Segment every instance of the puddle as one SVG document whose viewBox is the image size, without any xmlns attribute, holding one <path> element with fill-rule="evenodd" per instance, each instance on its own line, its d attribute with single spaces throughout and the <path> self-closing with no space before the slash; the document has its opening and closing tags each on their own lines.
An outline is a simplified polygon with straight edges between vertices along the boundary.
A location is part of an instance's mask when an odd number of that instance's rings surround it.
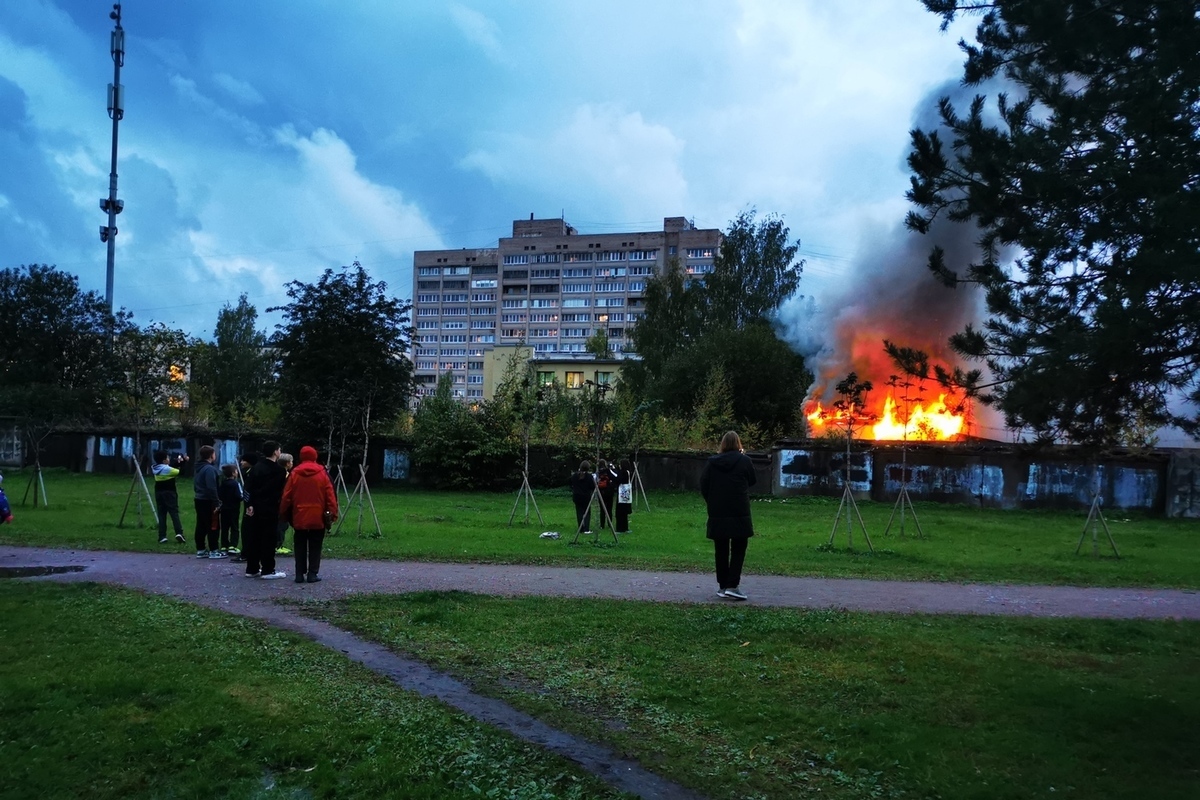
<svg viewBox="0 0 1200 800">
<path fill-rule="evenodd" d="M 73 566 L 41 566 L 19 567 L 0 567 L 0 579 L 34 577 L 58 574 L 80 572 L 86 570 L 84 566 L 71 565 Z"/>
</svg>

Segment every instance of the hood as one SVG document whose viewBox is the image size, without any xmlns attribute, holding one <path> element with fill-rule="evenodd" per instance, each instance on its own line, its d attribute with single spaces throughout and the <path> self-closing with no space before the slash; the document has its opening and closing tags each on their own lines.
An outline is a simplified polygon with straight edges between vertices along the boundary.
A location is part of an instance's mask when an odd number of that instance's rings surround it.
<svg viewBox="0 0 1200 800">
<path fill-rule="evenodd" d="M 715 468 L 724 471 L 732 471 L 743 456 L 743 454 L 737 451 L 731 451 L 714 456 L 709 459 L 710 464 Z"/>
<path fill-rule="evenodd" d="M 314 461 L 303 461 L 292 470 L 292 474 L 306 477 L 322 473 L 324 472 L 324 467 Z"/>
<path fill-rule="evenodd" d="M 301 463 L 310 462 L 317 462 L 318 454 L 316 449 L 310 446 L 303 446 L 299 452 L 299 459 Z"/>
</svg>

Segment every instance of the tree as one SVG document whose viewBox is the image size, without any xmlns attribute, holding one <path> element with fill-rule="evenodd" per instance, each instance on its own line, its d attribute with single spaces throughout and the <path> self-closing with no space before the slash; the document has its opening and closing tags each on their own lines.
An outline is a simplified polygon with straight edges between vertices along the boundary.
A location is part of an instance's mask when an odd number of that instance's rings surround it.
<svg viewBox="0 0 1200 800">
<path fill-rule="evenodd" d="M 110 331 L 129 317 L 123 310 L 116 319 L 109 314 L 105 302 L 96 292 L 82 292 L 76 277 L 51 266 L 37 264 L 0 270 L 0 297 L 4 298 L 5 311 L 0 316 L 0 415 L 16 418 L 37 462 L 44 439 L 64 426 L 100 423 L 109 412 L 109 388 L 114 379 L 113 361 L 108 355 Z"/>
<path fill-rule="evenodd" d="M 188 401 L 186 379 L 187 359 L 191 350 L 189 336 L 158 322 L 142 328 L 127 320 L 115 332 L 112 354 L 119 372 L 114 385 L 119 402 L 119 421 L 133 426 L 135 434 L 135 458 L 141 458 L 141 433 L 152 424 L 162 424 L 164 415 L 179 408 Z"/>
<path fill-rule="evenodd" d="M 227 303 L 218 314 L 212 343 L 198 343 L 193 361 L 192 384 L 203 387 L 208 393 L 213 407 L 216 424 L 240 437 L 253 425 L 262 422 L 267 413 L 266 402 L 274 381 L 274 358 L 269 348 L 266 334 L 256 329 L 257 310 L 242 293 L 235 307 Z"/>
<path fill-rule="evenodd" d="M 467 489 L 493 489 L 509 481 L 521 468 L 516 441 L 512 434 L 512 420 L 507 401 L 501 401 L 499 410 L 487 403 L 472 407 L 458 401 L 453 395 L 452 374 L 444 373 L 439 378 L 434 394 L 423 399 L 414 419 L 413 428 L 415 461 L 423 480 L 436 488 Z"/>
<path fill-rule="evenodd" d="M 645 296 L 646 312 L 631 332 L 632 343 L 641 360 L 625 367 L 625 380 L 636 397 L 658 402 L 667 414 L 690 415 L 697 411 L 697 376 L 710 376 L 717 367 L 730 383 L 734 416 L 741 426 L 753 424 L 767 436 L 785 432 L 794 422 L 796 411 L 811 379 L 802 358 L 777 336 L 770 321 L 780 304 L 797 290 L 802 263 L 795 261 L 799 243 L 788 243 L 789 230 L 778 217 L 768 216 L 758 223 L 752 210 L 742 214 L 731 223 L 707 280 L 690 278 L 678 259 L 669 259 L 664 270 L 648 281 Z"/>
<path fill-rule="evenodd" d="M 372 279 L 358 261 L 338 271 L 327 269 L 316 283 L 288 282 L 287 293 L 292 302 L 267 311 L 281 311 L 283 318 L 270 342 L 278 354 L 278 391 L 282 423 L 290 433 L 307 442 L 347 440 L 360 449 L 364 459 L 371 434 L 391 424 L 402 413 L 412 390 L 412 365 L 407 355 L 411 338 L 409 322 L 410 303 L 388 296 L 386 283 Z"/>
<path fill-rule="evenodd" d="M 1194 437 L 1200 433 L 1200 124 L 1200 3 L 1176 0 L 997 0 L 988 4 L 960 0 L 922 0 L 948 24 L 958 13 L 982 13 L 974 44 L 959 43 L 966 54 L 964 83 L 976 87 L 990 81 L 1006 85 L 990 106 L 984 94 L 977 95 L 962 116 L 947 97 L 939 102 L 942 130 L 912 131 L 909 228 L 925 234 L 938 216 L 981 229 L 979 262 L 952 266 L 935 246 L 928 262 L 934 274 L 950 286 L 974 282 L 984 287 L 989 317 L 981 327 L 969 326 L 950 340 L 957 353 L 986 362 L 995 380 L 992 395 L 1011 427 L 1029 428 L 1039 437 L 1096 444 L 1116 442 L 1130 419 L 1178 426 Z"/>
</svg>

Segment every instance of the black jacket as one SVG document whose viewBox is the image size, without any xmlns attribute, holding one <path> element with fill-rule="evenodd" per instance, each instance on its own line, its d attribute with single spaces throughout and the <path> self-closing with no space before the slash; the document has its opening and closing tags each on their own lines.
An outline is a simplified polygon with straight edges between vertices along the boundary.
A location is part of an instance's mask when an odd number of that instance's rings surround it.
<svg viewBox="0 0 1200 800">
<path fill-rule="evenodd" d="M 708 511 L 707 538 L 746 538 L 754 535 L 751 518 L 749 495 L 749 487 L 755 484 L 756 478 L 750 458 L 739 452 L 732 451 L 710 457 L 701 476 L 701 492 L 706 501 Z"/>
<path fill-rule="evenodd" d="M 256 516 L 259 512 L 273 516 L 278 516 L 287 477 L 287 473 L 282 465 L 267 458 L 261 458 L 250 470 L 246 476 L 245 488 L 248 495 L 247 506 L 255 509 Z"/>
<path fill-rule="evenodd" d="M 572 493 L 573 501 L 577 503 L 585 503 L 589 501 L 595 488 L 595 480 L 591 473 L 584 473 L 576 472 L 571 475 L 570 481 L 570 485 Z"/>
</svg>

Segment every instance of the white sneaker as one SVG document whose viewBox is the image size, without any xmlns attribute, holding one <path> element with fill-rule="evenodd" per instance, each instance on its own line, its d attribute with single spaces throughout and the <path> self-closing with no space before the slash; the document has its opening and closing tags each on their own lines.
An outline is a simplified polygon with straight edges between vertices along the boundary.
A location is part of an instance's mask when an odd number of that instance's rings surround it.
<svg viewBox="0 0 1200 800">
<path fill-rule="evenodd" d="M 225 553 L 218 551 L 210 551 L 208 557 L 210 559 L 222 559 L 228 557 Z"/>
<path fill-rule="evenodd" d="M 737 587 L 733 588 L 727 588 L 724 593 L 724 597 L 739 601 L 744 601 L 748 599 L 746 595 L 742 593 Z"/>
<path fill-rule="evenodd" d="M 208 550 L 198 550 L 196 554 L 196 558 L 207 558 L 211 555 Z"/>
<path fill-rule="evenodd" d="M 269 574 L 262 574 L 261 579 L 268 580 L 281 579 L 286 577 L 286 573 L 281 571 L 277 571 Z"/>
<path fill-rule="evenodd" d="M 726 596 L 726 590 L 723 588 L 718 588 L 716 595 L 721 598 L 725 598 Z"/>
</svg>

